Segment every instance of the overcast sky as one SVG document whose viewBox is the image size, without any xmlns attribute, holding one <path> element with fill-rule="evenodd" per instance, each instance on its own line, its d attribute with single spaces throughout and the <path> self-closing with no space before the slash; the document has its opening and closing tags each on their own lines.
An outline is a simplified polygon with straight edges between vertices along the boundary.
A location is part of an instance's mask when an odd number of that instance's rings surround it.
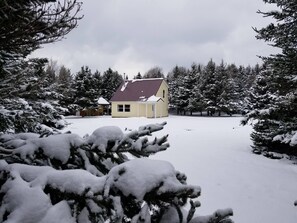
<svg viewBox="0 0 297 223">
<path fill-rule="evenodd" d="M 258 9 L 265 11 L 272 6 L 264 4 L 262 0 L 84 0 L 83 9 L 84 18 L 79 22 L 79 26 L 69 34 L 62 41 L 52 44 L 44 45 L 42 49 L 36 51 L 32 56 L 41 56 L 55 60 L 71 69 L 72 73 L 78 72 L 81 66 L 88 65 L 93 71 L 98 70 L 102 72 L 110 67 L 122 74 L 126 73 L 131 78 L 139 72 L 143 74 L 150 68 L 156 66 L 162 67 L 165 74 L 176 65 L 188 67 L 194 62 L 205 64 L 212 58 L 218 64 L 222 59 L 227 63 L 234 63 L 238 65 L 254 65 L 262 62 L 256 55 L 268 55 L 274 51 L 264 41 L 256 39 L 252 27 L 260 28 L 266 25 L 270 20 L 256 13 Z"/>
</svg>

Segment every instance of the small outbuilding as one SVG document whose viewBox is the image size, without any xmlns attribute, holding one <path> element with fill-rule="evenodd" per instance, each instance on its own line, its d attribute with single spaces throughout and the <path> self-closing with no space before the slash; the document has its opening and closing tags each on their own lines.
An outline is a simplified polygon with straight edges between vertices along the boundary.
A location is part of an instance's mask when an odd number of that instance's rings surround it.
<svg viewBox="0 0 297 223">
<path fill-rule="evenodd" d="M 102 97 L 101 96 L 98 100 L 98 107 L 99 115 L 103 115 L 110 114 L 109 109 L 110 111 L 110 104 L 107 100 Z"/>
<path fill-rule="evenodd" d="M 144 117 L 151 118 L 164 117 L 168 116 L 168 86 L 163 78 L 149 78 L 151 79 L 146 79 L 126 80 L 117 90 L 111 99 L 111 111 L 112 117 Z"/>
<path fill-rule="evenodd" d="M 98 107 L 89 108 L 85 108 L 81 110 L 77 111 L 76 115 L 79 116 L 83 116 L 81 117 L 88 116 L 99 116 L 108 114 L 109 116 L 110 112 L 110 104 L 107 100 L 102 97 L 100 97 L 97 101 Z"/>
</svg>

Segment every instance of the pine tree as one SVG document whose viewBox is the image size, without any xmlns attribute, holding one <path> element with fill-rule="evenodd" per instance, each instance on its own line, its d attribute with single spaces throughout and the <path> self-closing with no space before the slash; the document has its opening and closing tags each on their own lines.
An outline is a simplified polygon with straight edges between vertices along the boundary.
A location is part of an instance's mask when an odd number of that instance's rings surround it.
<svg viewBox="0 0 297 223">
<path fill-rule="evenodd" d="M 113 71 L 110 67 L 108 70 L 103 73 L 102 80 L 102 97 L 109 101 L 114 93 L 123 81 L 123 77 L 116 71 Z"/>
<path fill-rule="evenodd" d="M 0 1 L 0 106 L 0 131 L 7 132 L 34 131 L 32 132 L 53 131 L 64 126 L 63 115 L 66 109 L 60 106 L 59 101 L 62 96 L 53 84 L 56 74 L 49 69 L 45 72 L 46 59 L 24 59 L 31 53 L 43 44 L 50 43 L 60 40 L 73 29 L 77 26 L 77 21 L 82 17 L 78 15 L 81 8 L 81 3 L 75 0 L 53 1 L 45 0 L 32 0 L 22 1 Z"/>
<path fill-rule="evenodd" d="M 87 65 L 86 67 L 81 67 L 81 69 L 76 75 L 74 80 L 74 84 L 73 88 L 75 89 L 75 98 L 74 103 L 80 106 L 81 109 L 91 109 L 97 107 L 98 93 L 94 88 L 94 82 L 93 75 L 90 69 L 89 69 Z"/>
<path fill-rule="evenodd" d="M 173 68 L 173 69 L 169 74 L 167 80 L 168 78 L 169 88 L 169 103 L 171 108 L 175 108 L 178 115 L 182 113 L 185 114 L 188 104 L 189 104 L 188 91 L 185 86 L 184 80 L 187 75 L 188 70 L 186 68 L 177 66 Z"/>
<path fill-rule="evenodd" d="M 142 79 L 142 76 L 140 72 L 138 72 L 138 74 L 133 78 L 136 79 Z"/>
<path fill-rule="evenodd" d="M 5 79 L 5 81 L 0 82 L 0 93 L 1 97 L 0 102 L 2 108 L 0 112 L 0 132 L 25 132 L 29 131 L 34 132 L 53 131 L 48 128 L 59 129 L 65 126 L 62 114 L 64 114 L 65 110 L 58 102 L 62 96 L 55 89 L 45 71 L 46 59 L 31 59 L 28 61 L 23 61 L 22 65 L 11 74 L 10 77 Z"/>
<path fill-rule="evenodd" d="M 25 1 L 0 1 L 0 77 L 11 70 L 18 64 L 18 60 L 24 58 L 43 44 L 50 43 L 60 40 L 73 29 L 77 26 L 77 21 L 82 17 L 78 15 L 81 7 L 81 3 L 74 0 L 51 1 L 47 0 L 29 0 Z"/>
<path fill-rule="evenodd" d="M 0 220 L 6 222 L 23 222 L 26 218 L 28 223 L 39 222 L 61 222 L 78 223 L 112 222 L 125 223 L 148 222 L 157 223 L 176 222 L 233 223 L 230 218 L 233 214 L 231 209 L 219 210 L 208 216 L 194 216 L 195 210 L 201 203 L 193 200 L 200 196 L 201 187 L 188 185 L 186 175 L 178 171 L 168 162 L 143 158 L 165 150 L 170 146 L 167 142 L 168 135 L 150 141 L 147 137 L 162 129 L 165 123 L 143 126 L 136 130 L 124 133 L 120 128 L 113 126 L 100 127 L 91 134 L 82 138 L 75 134 L 70 133 L 49 135 L 42 135 L 30 133 L 12 134 L 6 134 L 0 135 L 0 185 L 1 191 L 0 210 Z M 129 161 L 127 153 L 136 157 Z M 188 211 L 184 208 L 188 203 L 190 208 Z"/>
<path fill-rule="evenodd" d="M 226 66 L 223 60 L 220 65 L 216 67 L 215 75 L 216 79 L 217 97 L 217 105 L 216 105 L 219 117 L 221 114 L 221 112 L 231 115 L 237 112 L 237 102 L 235 99 L 235 94 L 234 79 L 228 74 Z"/>
<path fill-rule="evenodd" d="M 193 112 L 199 111 L 202 116 L 202 110 L 203 112 L 205 106 L 203 102 L 205 102 L 204 101 L 200 88 L 199 82 L 201 78 L 202 70 L 201 65 L 197 64 L 192 64 L 191 69 L 187 72 L 187 76 L 185 84 L 185 88 L 189 90 L 188 95 L 189 98 L 188 103 L 187 110 L 190 112 L 191 116 Z"/>
<path fill-rule="evenodd" d="M 200 88 L 203 95 L 205 101 L 207 114 L 212 116 L 217 110 L 218 89 L 215 73 L 216 68 L 216 64 L 211 60 L 210 60 L 203 70 L 201 81 L 201 86 Z"/>
<path fill-rule="evenodd" d="M 273 46 L 281 50 L 281 52 L 277 54 L 262 58 L 266 65 L 266 70 L 262 71 L 265 73 L 271 72 L 270 80 L 265 80 L 267 87 L 263 95 L 270 95 L 272 101 L 259 110 L 255 110 L 251 112 L 253 119 L 257 119 L 257 125 L 254 125 L 254 131 L 252 135 L 255 147 L 261 151 L 274 151 L 292 154 L 296 154 L 297 143 L 296 138 L 297 134 L 297 80 L 297 35 L 296 37 L 297 28 L 296 24 L 297 18 L 296 12 L 297 2 L 292 0 L 264 0 L 265 3 L 275 4 L 280 9 L 267 12 L 258 12 L 267 17 L 271 17 L 277 21 L 261 29 L 254 29 L 257 33 L 257 38 L 269 42 Z M 251 115 L 247 115 L 248 119 Z"/>
<path fill-rule="evenodd" d="M 155 67 L 154 67 L 148 70 L 143 76 L 143 78 L 164 78 L 164 74 L 163 73 L 162 68 L 161 68 L 157 66 Z"/>
<path fill-rule="evenodd" d="M 64 107 L 68 109 L 65 112 L 66 115 L 74 115 L 77 110 L 78 110 L 78 106 L 74 103 L 75 91 L 73 87 L 74 85 L 74 80 L 72 75 L 70 69 L 68 69 L 63 65 L 62 65 L 59 70 L 58 75 L 56 81 L 56 90 L 61 96 L 60 100 L 59 98 L 59 103 Z"/>
<path fill-rule="evenodd" d="M 57 81 L 58 71 L 57 61 L 49 60 L 49 61 L 46 68 L 45 73 L 47 77 L 49 82 L 51 83 L 55 83 Z"/>
<path fill-rule="evenodd" d="M 70 87 L 72 80 L 73 79 L 71 73 L 70 69 L 68 69 L 63 65 L 62 65 L 59 70 L 57 77 L 57 83 L 62 85 L 66 87 Z"/>
<path fill-rule="evenodd" d="M 103 83 L 102 76 L 100 72 L 97 70 L 96 70 L 93 76 L 93 87 L 96 93 L 97 100 L 98 99 L 100 99 L 98 98 L 102 95 Z"/>
</svg>

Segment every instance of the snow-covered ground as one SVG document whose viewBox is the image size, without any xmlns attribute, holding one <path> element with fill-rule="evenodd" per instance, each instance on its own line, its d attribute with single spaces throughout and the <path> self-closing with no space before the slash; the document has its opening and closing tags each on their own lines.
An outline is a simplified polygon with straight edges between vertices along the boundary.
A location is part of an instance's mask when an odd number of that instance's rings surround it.
<svg viewBox="0 0 297 223">
<path fill-rule="evenodd" d="M 170 116 L 166 118 L 157 119 L 135 118 L 120 118 L 102 117 L 66 118 L 70 124 L 65 131 L 69 130 L 82 136 L 92 133 L 96 128 L 104 126 L 119 126 L 122 130 L 129 129 L 134 130 L 143 125 L 168 121 L 163 131 L 156 132 L 153 136 L 161 136 L 169 134 L 170 148 L 151 157 L 153 159 L 166 160 L 171 162 L 177 170 L 185 173 L 188 177 L 188 184 L 201 186 L 202 194 L 199 199 L 203 205 L 195 213 L 204 215 L 213 213 L 216 209 L 232 207 L 234 214 L 233 220 L 238 223 L 297 223 L 297 207 L 294 206 L 294 202 L 297 198 L 297 166 L 284 160 L 272 160 L 251 153 L 251 142 L 249 136 L 252 130 L 250 126 L 239 126 L 241 117 L 221 117 L 215 118 L 199 117 Z"/>
</svg>

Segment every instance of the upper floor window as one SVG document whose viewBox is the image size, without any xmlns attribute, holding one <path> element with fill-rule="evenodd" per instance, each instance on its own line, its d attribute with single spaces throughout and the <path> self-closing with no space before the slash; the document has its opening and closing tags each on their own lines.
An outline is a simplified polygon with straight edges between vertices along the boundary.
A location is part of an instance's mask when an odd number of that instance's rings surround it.
<svg viewBox="0 0 297 223">
<path fill-rule="evenodd" d="M 165 98 L 165 90 L 163 90 L 163 98 Z"/>
</svg>

